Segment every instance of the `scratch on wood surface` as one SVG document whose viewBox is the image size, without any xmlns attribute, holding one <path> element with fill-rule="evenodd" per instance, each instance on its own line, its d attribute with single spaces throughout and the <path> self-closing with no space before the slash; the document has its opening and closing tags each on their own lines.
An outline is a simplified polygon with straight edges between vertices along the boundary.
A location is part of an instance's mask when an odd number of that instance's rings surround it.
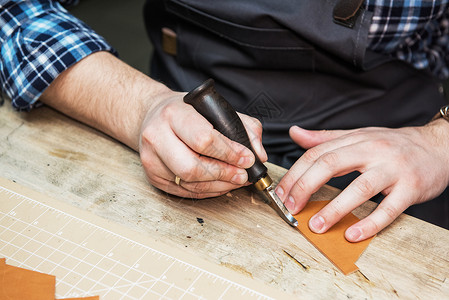
<svg viewBox="0 0 449 300">
<path fill-rule="evenodd" d="M 277 258 L 274 254 L 274 253 L 270 248 L 270 252 L 272 256 L 278 263 L 280 272 L 283 272 L 284 268 L 284 265 L 281 260 Z"/>
<path fill-rule="evenodd" d="M 344 289 L 343 289 L 338 285 L 335 283 L 333 284 L 342 291 L 345 292 Z"/>
<path fill-rule="evenodd" d="M 9 144 L 10 141 L 9 140 L 10 136 L 14 134 L 15 132 L 16 131 L 21 128 L 24 124 L 24 122 L 21 122 L 20 125 L 15 128 L 10 132 L 8 133 L 6 137 L 6 140 Z"/>
<path fill-rule="evenodd" d="M 433 282 L 438 281 L 436 282 L 444 283 L 446 279 L 447 278 L 441 279 L 428 274 L 425 275 L 428 276 Z"/>
<path fill-rule="evenodd" d="M 87 160 L 87 156 L 86 154 L 74 151 L 67 150 L 61 149 L 55 149 L 51 151 L 49 151 L 49 154 L 55 157 L 66 159 L 73 161 L 85 161 Z"/>
<path fill-rule="evenodd" d="M 251 194 L 251 203 L 256 205 L 260 205 L 261 204 L 257 202 L 254 197 L 254 194 Z"/>
<path fill-rule="evenodd" d="M 399 299 L 399 295 L 397 291 L 393 286 L 390 281 L 387 280 L 383 274 L 382 277 L 383 278 L 385 282 L 389 284 L 391 288 L 391 290 Z"/>
<path fill-rule="evenodd" d="M 229 263 L 221 262 L 220 265 L 224 266 L 240 273 L 250 277 L 253 278 L 253 277 L 252 273 L 248 271 L 243 267 L 242 266 Z"/>
<path fill-rule="evenodd" d="M 399 298 L 398 292 L 394 289 L 391 291 Z"/>
<path fill-rule="evenodd" d="M 363 274 L 359 269 L 358 272 L 367 282 L 371 283 L 371 282 L 367 277 L 365 274 Z"/>
<path fill-rule="evenodd" d="M 310 267 L 305 265 L 298 260 L 292 255 L 285 250 L 282 251 L 295 262 L 299 265 L 305 270 L 307 271 Z"/>
<path fill-rule="evenodd" d="M 319 261 L 315 258 L 309 253 L 305 251 L 304 250 L 304 249 L 299 248 L 295 245 L 293 244 L 289 244 L 290 248 L 294 248 L 296 252 L 300 252 L 302 253 L 301 256 L 304 256 L 309 258 L 313 260 L 318 263 Z"/>
</svg>

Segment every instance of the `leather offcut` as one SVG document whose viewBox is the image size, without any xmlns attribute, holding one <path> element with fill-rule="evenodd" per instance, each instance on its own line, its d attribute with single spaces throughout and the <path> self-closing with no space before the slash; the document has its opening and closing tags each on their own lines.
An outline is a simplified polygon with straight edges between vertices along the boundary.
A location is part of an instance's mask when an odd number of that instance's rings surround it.
<svg viewBox="0 0 449 300">
<path fill-rule="evenodd" d="M 331 201 L 310 201 L 302 211 L 294 216 L 298 221 L 297 229 L 324 255 L 344 274 L 347 275 L 359 270 L 355 263 L 373 238 L 368 239 L 357 243 L 352 243 L 346 240 L 345 235 L 345 230 L 360 220 L 357 217 L 351 213 L 347 215 L 329 229 L 326 233 L 320 234 L 315 233 L 310 230 L 308 225 L 309 219 Z"/>
<path fill-rule="evenodd" d="M 0 299 L 22 299 L 45 300 L 55 300 L 55 285 L 56 281 L 54 276 L 34 271 L 13 266 L 6 264 L 6 258 L 0 258 Z M 94 297 L 76 298 L 65 298 L 65 300 L 74 300 L 78 299 L 89 300 L 99 300 L 99 296 L 92 296 Z"/>
</svg>

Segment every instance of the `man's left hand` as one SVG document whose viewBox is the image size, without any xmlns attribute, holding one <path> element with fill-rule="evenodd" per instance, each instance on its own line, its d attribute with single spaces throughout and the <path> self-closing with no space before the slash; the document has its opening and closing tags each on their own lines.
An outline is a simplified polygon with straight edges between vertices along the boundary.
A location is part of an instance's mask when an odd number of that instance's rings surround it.
<svg viewBox="0 0 449 300">
<path fill-rule="evenodd" d="M 385 198 L 371 214 L 346 230 L 345 236 L 348 241 L 355 242 L 366 239 L 374 235 L 391 223 L 409 206 L 430 200 L 442 193 L 449 183 L 449 140 L 447 136 L 449 124 L 446 120 L 440 119 L 425 126 L 394 129 L 376 127 L 352 130 L 315 131 L 307 130 L 294 126 L 290 130 L 290 136 L 299 145 L 308 150 L 298 160 L 280 181 L 276 191 L 292 214 L 298 213 L 306 204 L 310 197 L 332 178 L 344 175 L 357 170 L 361 174 L 343 190 L 336 198 L 309 220 L 309 228 L 316 233 L 324 233 L 347 214 L 363 203 L 379 193 L 385 194 Z"/>
</svg>

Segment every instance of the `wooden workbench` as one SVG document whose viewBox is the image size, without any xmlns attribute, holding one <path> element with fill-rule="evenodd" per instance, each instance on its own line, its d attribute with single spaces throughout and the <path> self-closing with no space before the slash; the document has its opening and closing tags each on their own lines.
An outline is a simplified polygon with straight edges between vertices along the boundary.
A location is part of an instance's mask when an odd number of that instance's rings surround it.
<svg viewBox="0 0 449 300">
<path fill-rule="evenodd" d="M 249 188 L 240 189 L 221 197 L 197 201 L 175 197 L 155 189 L 147 183 L 137 153 L 97 131 L 83 125 L 45 107 L 37 109 L 30 113 L 15 113 L 7 100 L 0 110 L 0 176 L 13 180 L 20 184 L 120 224 L 144 234 L 157 238 L 172 246 L 184 249 L 214 263 L 225 266 L 247 276 L 263 281 L 275 288 L 303 298 L 323 299 L 336 298 L 405 298 L 436 299 L 449 298 L 449 231 L 437 227 L 404 214 L 374 239 L 357 263 L 361 271 L 347 276 L 342 275 L 333 265 L 294 229 L 288 226 Z M 326 186 L 315 195 L 314 199 L 332 199 L 339 191 Z M 278 180 L 286 170 L 269 164 L 270 175 Z M 373 209 L 374 204 L 368 203 L 355 211 L 356 215 L 363 216 Z M 284 252 L 289 253 L 308 268 L 303 268 Z M 202 227 L 197 221 L 197 217 L 205 221 Z"/>
</svg>

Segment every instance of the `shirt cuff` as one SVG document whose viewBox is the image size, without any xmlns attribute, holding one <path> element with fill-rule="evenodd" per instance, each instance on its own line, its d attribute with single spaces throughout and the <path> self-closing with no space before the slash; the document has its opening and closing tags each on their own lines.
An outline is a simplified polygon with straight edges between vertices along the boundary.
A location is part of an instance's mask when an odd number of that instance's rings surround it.
<svg viewBox="0 0 449 300">
<path fill-rule="evenodd" d="M 28 111 L 35 107 L 39 98 L 44 91 L 58 75 L 71 66 L 85 57 L 95 52 L 102 51 L 108 51 L 116 55 L 116 51 L 101 37 L 85 24 L 67 12 L 59 3 L 51 1 L 27 1 L 17 4 L 13 4 L 9 12 L 15 12 L 16 21 L 1 29 L 0 72 L 3 91 L 12 99 L 12 104 L 16 109 Z"/>
</svg>

